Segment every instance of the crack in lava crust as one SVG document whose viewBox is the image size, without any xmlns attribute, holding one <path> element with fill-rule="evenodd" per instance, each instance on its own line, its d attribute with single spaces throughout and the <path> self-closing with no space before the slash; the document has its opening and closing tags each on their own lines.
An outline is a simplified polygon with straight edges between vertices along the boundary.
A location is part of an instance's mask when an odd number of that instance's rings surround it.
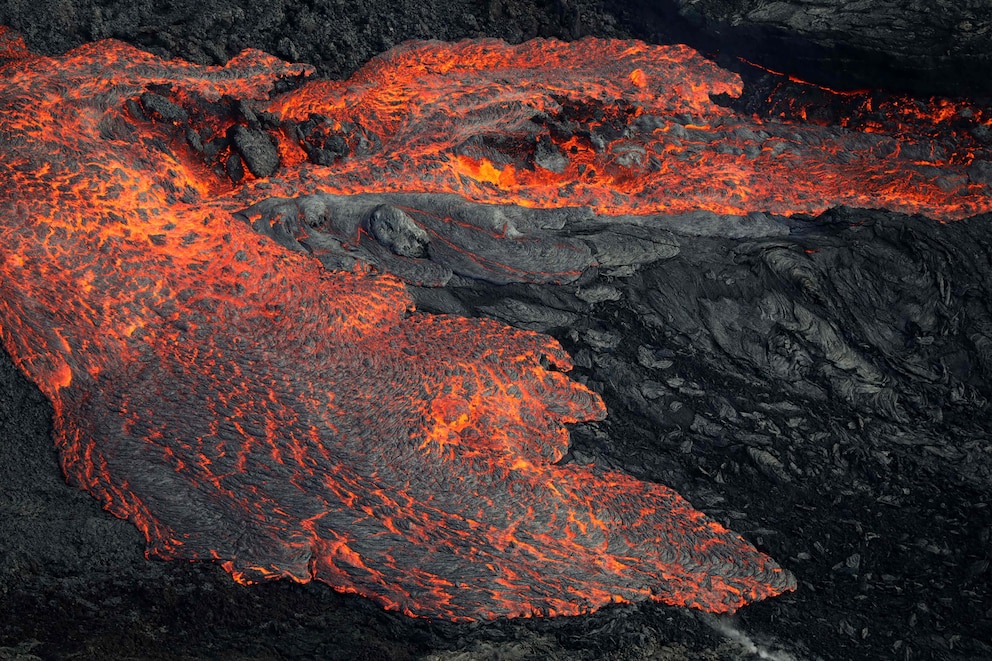
<svg viewBox="0 0 992 661">
<path fill-rule="evenodd" d="M 15 60 L 0 69 L 0 240 L 0 319 L 4 344 L 19 366 L 54 403 L 56 440 L 67 477 L 142 530 L 155 558 L 217 559 L 239 581 L 286 577 L 299 581 L 319 580 L 410 614 L 463 620 L 534 614 L 577 614 L 611 602 L 649 599 L 721 612 L 794 588 L 794 579 L 771 560 L 665 487 L 594 467 L 555 464 L 567 449 L 566 423 L 603 418 L 606 409 L 598 396 L 565 376 L 570 360 L 554 339 L 484 320 L 416 314 L 401 282 L 388 276 L 324 271 L 314 260 L 289 252 L 232 218 L 247 194 L 231 189 L 202 164 L 170 146 L 167 128 L 137 123 L 125 114 L 124 103 L 154 84 L 206 98 L 265 98 L 276 80 L 305 70 L 249 50 L 221 69 L 161 60 L 113 41 L 90 45 L 57 59 L 30 56 L 13 46 L 8 33 L 4 52 Z"/>
</svg>

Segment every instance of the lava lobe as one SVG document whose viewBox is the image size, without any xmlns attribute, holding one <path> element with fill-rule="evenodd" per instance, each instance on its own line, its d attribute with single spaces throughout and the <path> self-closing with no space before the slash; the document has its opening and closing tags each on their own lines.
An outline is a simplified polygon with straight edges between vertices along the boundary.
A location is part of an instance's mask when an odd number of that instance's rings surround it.
<svg viewBox="0 0 992 661">
<path fill-rule="evenodd" d="M 665 487 L 602 468 L 559 463 L 567 451 L 567 423 L 600 419 L 607 413 L 598 395 L 566 377 L 570 360 L 554 339 L 487 320 L 417 314 L 400 280 L 366 270 L 334 271 L 253 231 L 235 214 L 276 194 L 312 194 L 333 178 L 331 153 L 375 153 L 383 145 L 331 121 L 319 154 L 330 165 L 304 164 L 299 116 L 322 88 L 278 96 L 272 89 L 308 70 L 250 50 L 220 68 L 162 60 L 112 40 L 89 45 L 56 59 L 26 54 L 6 32 L 0 81 L 0 319 L 4 347 L 54 404 L 56 441 L 67 478 L 144 532 L 151 557 L 218 560 L 237 580 L 319 580 L 406 613 L 457 620 L 538 614 L 577 614 L 614 601 L 655 600 L 722 613 L 796 587 L 790 573 Z M 369 188 L 436 190 L 445 186 L 388 172 L 371 159 L 354 161 L 340 178 L 354 188 L 365 166 Z M 422 172 L 462 161 L 425 155 L 426 145 L 443 140 L 444 126 L 410 146 Z M 382 132 L 415 111 L 411 97 L 397 97 L 392 111 L 361 130 Z M 480 67 L 451 59 L 444 45 L 419 45 L 427 66 Z M 548 142 L 540 162 L 568 170 Z M 589 42 L 583 48 L 639 49 L 643 46 Z M 390 218 L 378 218 L 377 232 L 394 237 Z M 259 159 L 276 172 L 267 180 L 251 161 Z M 503 118 L 485 112 L 477 121 L 497 127 Z M 389 73 L 390 57 L 374 63 L 371 72 Z M 483 48 L 509 56 L 514 50 L 487 42 Z M 524 104 L 516 100 L 507 111 L 520 120 Z M 324 96 L 323 114 L 342 97 Z M 406 244 L 410 259 L 420 258 L 415 244 Z M 651 75 L 630 73 L 635 85 Z M 353 89 L 374 84 L 358 77 Z"/>
</svg>

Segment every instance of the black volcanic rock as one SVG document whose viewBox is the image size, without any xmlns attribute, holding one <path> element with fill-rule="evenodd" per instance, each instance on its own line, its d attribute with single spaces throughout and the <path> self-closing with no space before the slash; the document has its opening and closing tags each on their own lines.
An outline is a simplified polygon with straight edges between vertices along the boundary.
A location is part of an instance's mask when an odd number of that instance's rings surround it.
<svg viewBox="0 0 992 661">
<path fill-rule="evenodd" d="M 236 125 L 233 129 L 231 135 L 231 141 L 250 172 L 257 177 L 268 177 L 276 171 L 279 163 L 278 153 L 274 144 L 266 132 L 262 130 Z"/>
<path fill-rule="evenodd" d="M 738 57 L 837 88 L 897 87 L 923 94 L 988 94 L 992 63 L 992 13 L 984 3 L 943 0 L 865 0 L 857 3 L 838 0 L 660 0 L 627 0 L 606 4 L 588 0 L 536 3 L 508 0 L 479 3 L 470 0 L 414 2 L 410 0 L 381 0 L 372 4 L 354 1 L 305 3 L 249 1 L 234 6 L 223 0 L 171 3 L 166 9 L 151 2 L 98 2 L 94 0 L 41 0 L 0 4 L 0 22 L 24 33 L 30 48 L 46 54 L 57 54 L 90 40 L 112 37 L 127 40 L 154 53 L 202 63 L 222 63 L 248 46 L 314 65 L 321 76 L 345 77 L 371 57 L 407 39 L 439 38 L 448 40 L 482 36 L 500 37 L 512 43 L 543 35 L 571 40 L 589 34 L 605 37 L 635 37 L 656 43 L 685 43 L 739 66 Z"/>
<path fill-rule="evenodd" d="M 238 153 L 232 153 L 225 163 L 225 171 L 228 177 L 235 183 L 240 183 L 245 174 L 244 163 L 241 157 Z"/>
<path fill-rule="evenodd" d="M 422 258 L 427 257 L 428 234 L 416 224 L 414 220 L 400 209 L 386 205 L 381 205 L 372 211 L 367 220 L 370 231 L 378 242 L 399 256 L 411 258 Z"/>
<path fill-rule="evenodd" d="M 415 289 L 418 308 L 466 315 L 489 313 L 520 323 L 542 323 L 569 347 L 582 380 L 605 392 L 612 412 L 608 422 L 574 428 L 571 460 L 624 466 L 642 477 L 664 481 L 777 557 L 801 579 L 798 593 L 746 609 L 719 630 L 750 633 L 767 650 L 787 649 L 800 659 L 992 659 L 990 531 L 987 384 L 992 345 L 981 296 L 989 290 L 988 218 L 975 219 L 957 229 L 885 213 L 841 210 L 813 222 L 757 217 L 752 224 L 777 228 L 778 239 L 726 217 L 657 220 L 679 244 L 679 254 L 625 274 L 590 271 L 573 284 L 555 287 L 457 280 L 458 287 Z M 588 617 L 457 626 L 411 620 L 318 585 L 236 585 L 217 566 L 144 561 L 137 531 L 64 482 L 50 438 L 51 407 L 2 354 L 0 365 L 0 656 L 18 658 L 328 658 L 755 658 L 695 614 L 655 605 L 609 608 Z M 931 91 L 987 91 L 987 28 L 969 3 L 946 4 L 909 21 L 902 3 L 776 3 L 788 10 L 845 11 L 852 23 L 836 30 L 829 13 L 795 29 L 761 2 L 640 3 L 651 11 L 608 10 L 591 2 L 525 3 L 362 3 L 182 2 L 169 4 L 42 0 L 0 4 L 0 21 L 25 31 L 30 45 L 52 54 L 105 35 L 123 38 L 162 54 L 220 63 L 248 45 L 310 61 L 324 74 L 342 76 L 393 41 L 411 37 L 501 36 L 515 41 L 534 34 L 643 36 L 668 41 L 692 40 L 731 59 L 739 54 L 835 86 L 895 84 Z M 890 46 L 895 28 L 920 38 L 900 52 Z M 868 20 L 879 10 L 892 21 L 881 26 Z M 986 183 L 986 172 L 977 168 L 968 176 Z M 620 333 L 619 345 L 602 332 Z"/>
<path fill-rule="evenodd" d="M 261 654 L 249 638 L 277 656 L 377 653 L 391 658 L 495 657 L 512 653 L 547 658 L 754 658 L 720 634 L 740 627 L 772 651 L 784 647 L 798 658 L 859 659 L 902 657 L 962 660 L 989 657 L 992 620 L 988 614 L 992 465 L 985 447 L 992 403 L 992 312 L 985 294 L 992 286 L 992 248 L 986 216 L 949 224 L 879 211 L 836 209 L 816 218 L 657 217 L 641 219 L 664 228 L 680 249 L 619 276 L 591 268 L 577 281 L 563 284 L 493 283 L 460 276 L 444 288 L 413 288 L 420 310 L 488 316 L 555 334 L 575 357 L 576 377 L 603 393 L 611 413 L 604 422 L 576 426 L 569 461 L 617 467 L 679 489 L 696 505 L 782 560 L 801 580 L 798 592 L 748 607 L 731 623 L 651 604 L 605 610 L 588 617 L 457 626 L 411 620 L 315 584 L 238 586 L 214 566 L 145 562 L 135 529 L 99 511 L 92 499 L 62 484 L 48 436 L 46 403 L 7 362 L 0 364 L 3 486 L 3 558 L 0 647 L 40 640 L 33 652 L 47 658 L 89 648 L 83 659 L 122 649 L 142 658 L 175 658 L 217 649 L 243 657 Z M 577 240 L 588 240 L 601 220 L 573 212 Z M 65 618 L 87 628 L 82 639 L 64 637 Z M 161 636 L 170 641 L 168 652 L 147 653 Z M 515 221 L 531 232 L 525 211 Z"/>
<path fill-rule="evenodd" d="M 249 45 L 289 59 L 314 63 L 320 76 L 340 78 L 348 75 L 373 56 L 405 40 L 435 38 L 448 40 L 484 36 L 500 37 L 514 43 L 542 35 L 573 39 L 592 33 L 607 36 L 622 35 L 615 18 L 594 0 L 571 0 L 559 3 L 536 3 L 513 0 L 480 3 L 473 0 L 381 0 L 371 3 L 355 0 L 296 3 L 285 0 L 251 0 L 234 4 L 224 0 L 179 1 L 165 5 L 151 1 L 107 2 L 92 0 L 16 0 L 0 4 L 0 25 L 7 25 L 23 33 L 31 49 L 48 54 L 60 53 L 85 42 L 110 37 L 124 39 L 154 53 L 201 63 L 223 63 Z"/>
<path fill-rule="evenodd" d="M 801 582 L 798 594 L 743 610 L 741 620 L 755 625 L 800 609 L 841 633 L 829 652 L 817 649 L 819 658 L 879 658 L 894 650 L 926 650 L 927 658 L 963 659 L 988 654 L 992 622 L 987 613 L 968 635 L 953 608 L 982 609 L 989 563 L 983 540 L 992 521 L 987 505 L 992 487 L 992 466 L 982 448 L 992 419 L 991 307 L 985 294 L 992 286 L 992 249 L 986 216 L 945 225 L 921 218 L 876 211 L 836 209 L 814 219 L 710 219 L 710 227 L 722 223 L 725 235 L 683 220 L 651 219 L 673 233 L 681 250 L 622 277 L 601 276 L 581 286 L 496 288 L 479 284 L 450 288 L 460 308 L 469 307 L 523 327 L 540 327 L 560 338 L 574 356 L 580 378 L 602 391 L 611 411 L 608 420 L 573 432 L 575 459 L 601 462 L 682 488 L 779 555 L 789 555 Z M 939 654 L 924 630 L 944 631 Z M 443 301 L 417 299 L 422 308 L 446 311 Z M 908 630 L 900 613 L 916 613 Z M 950 645 L 967 637 L 968 652 Z M 587 293 L 606 288 L 601 298 Z M 748 237 L 729 241 L 727 233 Z"/>
<path fill-rule="evenodd" d="M 319 194 L 294 199 L 272 198 L 248 207 L 237 215 L 258 232 L 271 237 L 285 247 L 314 254 L 327 268 L 350 270 L 357 260 L 394 274 L 415 286 L 443 286 L 453 274 L 500 284 L 515 282 L 558 283 L 575 281 L 594 262 L 588 241 L 567 236 L 563 229 L 570 215 L 588 219 L 588 210 L 537 210 L 511 205 L 496 206 L 471 203 L 451 194 L 363 194 L 346 196 Z"/>
<path fill-rule="evenodd" d="M 141 104 L 146 114 L 159 121 L 174 123 L 180 123 L 188 121 L 189 117 L 188 113 L 181 107 L 173 103 L 163 96 L 150 92 L 146 92 L 140 96 Z"/>
<path fill-rule="evenodd" d="M 992 63 L 992 12 L 986 4 L 937 0 L 866 0 L 858 3 L 839 0 L 755 0 L 747 3 L 730 0 L 669 0 L 662 2 L 623 0 L 621 12 L 634 35 L 663 42 L 683 33 L 686 42 L 707 52 L 721 52 L 729 62 L 738 56 L 770 68 L 841 89 L 869 87 L 899 88 L 919 94 L 988 95 Z"/>
</svg>

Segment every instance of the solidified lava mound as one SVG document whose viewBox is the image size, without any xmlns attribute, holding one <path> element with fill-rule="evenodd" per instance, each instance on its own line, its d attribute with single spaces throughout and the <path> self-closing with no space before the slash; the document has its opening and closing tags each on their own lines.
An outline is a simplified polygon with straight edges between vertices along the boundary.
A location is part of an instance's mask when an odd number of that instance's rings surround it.
<svg viewBox="0 0 992 661">
<path fill-rule="evenodd" d="M 303 167 L 300 152 L 368 155 L 366 188 L 435 190 L 429 179 L 411 180 L 408 172 L 441 169 L 437 190 L 450 183 L 452 158 L 424 153 L 431 143 L 451 138 L 441 122 L 433 138 L 384 133 L 417 111 L 412 100 L 375 81 L 352 83 L 391 96 L 392 111 L 362 125 L 298 116 L 322 88 L 277 95 L 307 70 L 250 50 L 220 68 L 160 60 L 115 41 L 87 45 L 57 59 L 31 56 L 6 32 L 0 71 L 0 321 L 5 349 L 54 404 L 56 441 L 68 480 L 97 496 L 108 510 L 138 525 L 154 558 L 217 559 L 239 581 L 284 577 L 299 581 L 319 580 L 407 613 L 460 620 L 534 614 L 576 614 L 616 601 L 651 599 L 721 612 L 795 588 L 795 579 L 769 558 L 664 487 L 597 467 L 558 463 L 568 450 L 565 423 L 601 419 L 606 410 L 598 395 L 565 377 L 571 361 L 554 339 L 490 321 L 415 313 L 402 282 L 359 261 L 338 272 L 249 229 L 256 205 L 278 195 L 296 196 L 322 190 L 321 177 L 333 180 L 336 157 Z M 330 235 L 346 253 L 350 236 L 417 263 L 424 232 L 381 204 L 362 222 Z M 483 109 L 468 133 L 522 119 L 519 100 L 500 112 Z M 407 142 L 413 163 L 376 170 L 386 139 Z M 521 240 L 511 223 L 478 230 L 511 242 Z M 415 47 L 465 69 L 439 43 Z M 584 48 L 643 51 L 642 45 L 586 42 Z M 525 270 L 535 259 L 509 269 L 521 279 L 559 278 Z M 353 190 L 360 188 L 361 169 L 356 165 L 339 176 Z M 457 271 L 462 246 L 453 240 L 442 252 Z M 514 50 L 488 42 L 481 49 L 508 57 Z M 679 108 L 693 112 L 702 101 L 690 94 Z M 589 257 L 588 249 L 574 243 L 563 254 Z M 647 72 L 631 79 L 639 88 L 651 83 Z M 388 74 L 388 56 L 369 70 Z M 335 93 L 324 100 L 332 105 L 348 98 Z M 679 62 L 695 56 L 676 48 Z M 489 268 L 495 257 L 475 261 Z"/>
</svg>

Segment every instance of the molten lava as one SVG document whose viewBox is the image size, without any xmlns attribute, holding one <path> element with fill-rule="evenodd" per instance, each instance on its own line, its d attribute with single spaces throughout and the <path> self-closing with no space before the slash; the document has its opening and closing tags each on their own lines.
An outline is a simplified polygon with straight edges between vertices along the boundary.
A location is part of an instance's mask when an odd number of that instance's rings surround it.
<svg viewBox="0 0 992 661">
<path fill-rule="evenodd" d="M 314 148 L 332 138 L 346 145 L 326 167 L 302 166 L 287 181 L 278 176 L 268 183 L 298 191 L 298 173 L 328 193 L 375 190 L 408 190 L 412 179 L 421 190 L 454 192 L 482 202 L 512 202 L 537 207 L 584 205 L 606 214 L 676 213 L 701 209 L 728 214 L 762 211 L 780 214 L 817 213 L 834 206 L 882 207 L 909 213 L 921 212 L 942 220 L 959 219 L 992 209 L 992 164 L 974 154 L 980 146 L 970 135 L 941 130 L 961 108 L 949 102 L 922 103 L 890 98 L 883 110 L 891 121 L 874 123 L 843 119 L 860 130 L 806 123 L 784 123 L 743 116 L 713 102 L 711 95 L 739 95 L 742 81 L 683 46 L 656 47 L 636 42 L 584 40 L 568 44 L 538 40 L 512 47 L 491 40 L 456 44 L 407 43 L 375 59 L 346 82 L 314 81 L 296 92 L 275 98 L 268 106 L 282 121 L 298 122 L 293 138 L 282 142 L 288 161 L 301 162 Z M 992 130 L 992 115 L 977 113 L 969 124 L 987 132 Z M 872 111 L 869 95 L 861 107 Z"/>
<path fill-rule="evenodd" d="M 602 419 L 606 410 L 599 396 L 564 376 L 571 362 L 554 339 L 487 320 L 417 314 L 400 280 L 362 268 L 337 272 L 250 229 L 264 210 L 302 208 L 327 193 L 455 193 L 474 201 L 544 207 L 585 205 L 612 215 L 708 210 L 722 213 L 813 212 L 838 204 L 887 207 L 953 219 L 990 209 L 990 168 L 960 150 L 900 135 L 750 119 L 712 102 L 710 94 L 739 94 L 741 82 L 686 48 L 611 41 L 535 42 L 513 47 L 492 41 L 408 44 L 379 57 L 347 82 L 301 82 L 309 69 L 248 50 L 221 68 L 164 61 L 114 41 L 87 45 L 57 59 L 31 55 L 11 32 L 0 35 L 0 330 L 6 350 L 54 404 L 56 439 L 67 476 L 144 532 L 151 556 L 217 560 L 239 580 L 314 578 L 405 612 L 457 620 L 533 614 L 576 614 L 616 601 L 653 600 L 722 612 L 796 587 L 792 575 L 669 489 L 601 468 L 558 463 L 567 451 L 566 423 Z M 396 209 L 377 208 L 376 226 L 349 226 L 361 240 L 372 230 L 404 259 L 419 260 L 417 232 Z M 563 266 L 534 280 L 564 283 L 587 253 L 578 244 L 559 246 Z M 488 241 L 521 241 L 511 231 L 493 231 Z"/>
</svg>

